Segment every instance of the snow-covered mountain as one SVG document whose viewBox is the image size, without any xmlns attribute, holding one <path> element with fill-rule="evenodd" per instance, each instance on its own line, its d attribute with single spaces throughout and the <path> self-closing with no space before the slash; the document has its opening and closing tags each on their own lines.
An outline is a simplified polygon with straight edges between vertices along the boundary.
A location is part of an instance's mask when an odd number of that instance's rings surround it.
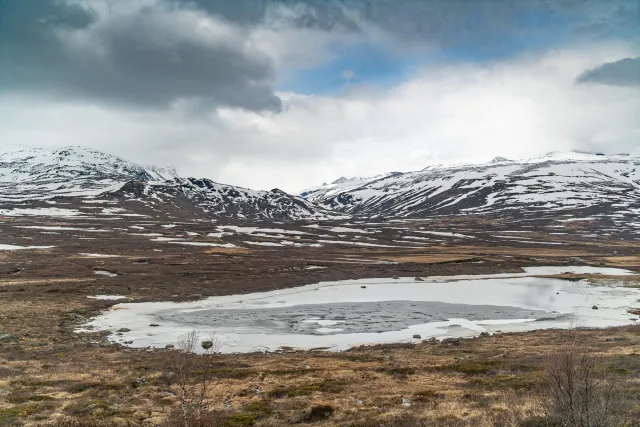
<svg viewBox="0 0 640 427">
<path fill-rule="evenodd" d="M 319 197 L 314 197 L 316 193 L 310 193 L 313 200 L 333 210 L 349 214 L 376 216 L 423 217 L 436 214 L 527 213 L 591 211 L 597 210 L 611 213 L 615 211 L 640 213 L 640 158 L 633 158 L 626 155 L 605 156 L 600 154 L 570 152 L 566 153 L 551 153 L 543 157 L 518 161 L 499 158 L 484 164 L 471 164 L 448 166 L 430 166 L 420 171 L 385 177 L 357 183 L 350 187 L 327 191 Z"/>
<path fill-rule="evenodd" d="M 138 212 L 149 214 L 182 211 L 197 216 L 204 214 L 210 217 L 226 217 L 244 219 L 283 219 L 290 220 L 313 219 L 326 219 L 339 216 L 310 202 L 277 189 L 269 191 L 258 191 L 230 185 L 220 184 L 207 179 L 183 178 L 177 178 L 163 182 L 141 181 L 130 181 L 119 189 L 103 194 L 102 198 L 113 199 L 115 196 L 130 207 L 132 202 L 141 202 Z"/>
<path fill-rule="evenodd" d="M 66 196 L 95 195 L 129 180 L 150 180 L 154 178 L 142 167 L 119 157 L 82 147 L 69 147 L 52 151 L 39 148 L 5 145 L 0 152 L 0 201 L 19 201 Z"/>
<path fill-rule="evenodd" d="M 247 219 L 280 219 L 287 220 L 335 218 L 346 215 L 398 217 L 423 217 L 445 214 L 488 214 L 509 216 L 605 213 L 609 215 L 638 215 L 640 211 L 640 159 L 624 155 L 608 156 L 584 153 L 553 153 L 540 158 L 521 160 L 498 158 L 484 164 L 443 165 L 431 166 L 416 172 L 392 173 L 366 178 L 340 178 L 332 183 L 306 190 L 298 198 L 278 190 L 258 191 L 217 183 L 207 179 L 180 177 L 173 168 L 145 167 L 115 156 L 82 147 L 69 147 L 53 151 L 6 145 L 0 146 L 0 208 L 5 209 L 38 202 L 51 204 L 63 197 L 64 203 L 87 207 L 92 201 L 108 202 L 112 208 L 119 206 L 132 214 L 159 216 L 225 217 Z"/>
<path fill-rule="evenodd" d="M 143 214 L 162 214 L 170 211 L 172 215 L 188 214 L 197 216 L 214 217 L 220 216 L 253 219 L 318 219 L 336 216 L 311 202 L 276 189 L 271 191 L 257 191 L 216 183 L 211 180 L 179 177 L 174 168 L 145 167 L 106 153 L 82 147 L 69 147 L 53 151 L 6 144 L 0 148 L 0 206 L 5 208 L 39 201 L 53 203 L 55 199 L 64 198 L 68 202 L 84 203 L 97 200 L 115 200 L 127 205 L 127 210 Z"/>
<path fill-rule="evenodd" d="M 375 181 L 391 176 L 401 175 L 401 172 L 392 172 L 369 177 L 352 177 L 348 178 L 344 176 L 328 184 L 324 184 L 320 186 L 307 188 L 300 193 L 300 196 L 311 201 L 321 201 L 341 193 L 353 190 Z"/>
</svg>

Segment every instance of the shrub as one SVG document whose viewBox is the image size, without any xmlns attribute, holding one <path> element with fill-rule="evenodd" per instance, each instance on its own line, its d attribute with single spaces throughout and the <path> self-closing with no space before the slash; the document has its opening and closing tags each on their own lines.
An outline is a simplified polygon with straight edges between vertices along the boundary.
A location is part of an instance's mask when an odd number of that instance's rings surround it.
<svg viewBox="0 0 640 427">
<path fill-rule="evenodd" d="M 300 417 L 295 421 L 298 423 L 308 423 L 317 422 L 329 418 L 334 412 L 334 408 L 329 405 L 316 405 L 311 408 L 300 415 Z"/>
<path fill-rule="evenodd" d="M 470 375 L 474 375 L 486 373 L 488 372 L 489 368 L 487 365 L 475 363 L 462 363 L 454 366 L 454 370 L 458 372 Z"/>
<path fill-rule="evenodd" d="M 547 420 L 557 420 L 561 425 L 571 427 L 614 426 L 621 422 L 623 415 L 623 409 L 621 405 L 620 383 L 598 358 L 590 354 L 588 350 L 579 347 L 572 341 L 560 350 L 548 356 L 546 363 L 546 380 L 540 394 L 543 409 Z"/>
<path fill-rule="evenodd" d="M 192 427 L 191 419 L 198 420 L 205 416 L 210 416 L 211 412 L 206 411 L 206 401 L 208 392 L 215 384 L 211 374 L 214 355 L 218 352 L 220 344 L 214 335 L 206 341 L 206 345 L 202 347 L 199 337 L 198 332 L 194 330 L 190 333 L 180 337 L 177 349 L 172 351 L 169 360 L 168 372 L 166 378 L 173 393 L 178 399 L 179 405 L 178 411 L 185 423 L 185 426 Z M 204 348 L 204 355 L 195 354 L 199 347 Z"/>
</svg>

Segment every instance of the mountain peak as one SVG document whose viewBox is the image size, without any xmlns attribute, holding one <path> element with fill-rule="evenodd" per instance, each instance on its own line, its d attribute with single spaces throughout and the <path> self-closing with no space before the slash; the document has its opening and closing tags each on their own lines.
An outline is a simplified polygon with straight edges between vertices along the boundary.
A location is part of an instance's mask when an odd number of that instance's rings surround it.
<svg viewBox="0 0 640 427">
<path fill-rule="evenodd" d="M 341 184 L 349 180 L 349 178 L 343 176 L 332 182 L 330 183 L 333 184 Z"/>
<path fill-rule="evenodd" d="M 500 163 L 512 161 L 504 157 L 496 156 L 498 157 L 493 158 L 490 163 Z"/>
</svg>

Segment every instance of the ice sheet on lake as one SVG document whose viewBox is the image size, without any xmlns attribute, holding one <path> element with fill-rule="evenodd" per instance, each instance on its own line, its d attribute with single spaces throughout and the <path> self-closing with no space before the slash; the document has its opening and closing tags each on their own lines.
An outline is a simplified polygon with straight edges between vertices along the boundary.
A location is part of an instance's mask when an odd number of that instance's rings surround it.
<svg viewBox="0 0 640 427">
<path fill-rule="evenodd" d="M 177 244 L 191 246 L 213 247 L 234 248 L 237 246 L 231 243 L 221 244 L 209 242 L 204 242 L 184 241 L 170 241 L 167 243 L 173 244 Z"/>
<path fill-rule="evenodd" d="M 8 244 L 0 244 L 0 250 L 7 251 L 19 250 L 36 249 L 49 249 L 55 247 L 53 246 L 23 246 Z"/>
<path fill-rule="evenodd" d="M 240 226 L 224 225 L 226 226 L 218 226 L 217 229 L 220 233 L 228 229 L 233 230 L 238 233 L 247 234 L 254 234 L 255 232 L 271 234 L 280 234 L 299 235 L 303 235 L 310 234 L 305 232 L 294 230 L 290 230 L 275 228 L 244 227 Z"/>
<path fill-rule="evenodd" d="M 52 231 L 54 230 L 59 231 L 76 231 L 97 232 L 111 232 L 114 230 L 108 229 L 84 228 L 73 227 L 63 226 L 16 226 L 16 228 L 27 229 L 32 229 Z"/>
<path fill-rule="evenodd" d="M 76 217 L 82 215 L 82 213 L 76 210 L 51 207 L 46 208 L 24 208 L 4 209 L 0 209 L 0 216 L 39 216 L 62 217 Z"/>
<path fill-rule="evenodd" d="M 79 253 L 79 255 L 88 257 L 105 258 L 117 257 L 121 257 L 121 255 L 110 254 L 90 253 Z"/>
<path fill-rule="evenodd" d="M 128 297 L 119 295 L 95 295 L 93 296 L 89 296 L 87 297 L 91 299 L 102 300 L 113 300 L 128 299 Z"/>
<path fill-rule="evenodd" d="M 196 328 L 206 335 L 214 331 L 219 335 L 224 352 L 272 351 L 284 346 L 304 349 L 321 348 L 340 350 L 356 345 L 390 342 L 407 341 L 416 333 L 422 337 L 473 336 L 486 331 L 520 331 L 548 328 L 564 328 L 572 326 L 599 327 L 615 326 L 633 323 L 627 310 L 638 305 L 639 289 L 591 285 L 585 281 L 579 282 L 531 276 L 572 272 L 582 274 L 627 275 L 629 271 L 607 268 L 585 267 L 530 267 L 523 273 L 474 276 L 434 277 L 418 283 L 413 278 L 389 279 L 369 279 L 326 282 L 283 290 L 251 294 L 214 297 L 195 302 L 181 303 L 168 302 L 121 304 L 94 319 L 88 326 L 113 332 L 122 327 L 132 329 L 116 339 L 133 342 L 134 347 L 163 347 L 167 344 L 175 344 L 179 336 Z M 159 327 L 148 327 L 155 322 Z"/>
<path fill-rule="evenodd" d="M 275 247 L 280 247 L 284 245 L 278 243 L 272 242 L 267 242 L 249 241 L 244 241 L 243 243 L 249 244 L 252 245 L 264 246 Z"/>
<path fill-rule="evenodd" d="M 115 277 L 119 276 L 115 273 L 105 270 L 94 270 L 94 274 L 96 275 L 100 275 L 110 277 Z"/>
<path fill-rule="evenodd" d="M 632 275 L 636 273 L 628 270 L 617 268 L 598 267 L 586 266 L 545 266 L 543 267 L 527 267 L 523 268 L 526 273 L 534 275 L 551 275 L 568 273 L 575 274 L 590 274 L 613 275 Z"/>
</svg>

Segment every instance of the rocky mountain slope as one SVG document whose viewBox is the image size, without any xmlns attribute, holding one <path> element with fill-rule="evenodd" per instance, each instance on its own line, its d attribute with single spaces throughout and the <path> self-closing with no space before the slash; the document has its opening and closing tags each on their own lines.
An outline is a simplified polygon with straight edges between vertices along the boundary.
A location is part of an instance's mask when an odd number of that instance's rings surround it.
<svg viewBox="0 0 640 427">
<path fill-rule="evenodd" d="M 394 217 L 422 217 L 441 214 L 479 214 L 483 213 L 502 214 L 558 214 L 579 213 L 586 214 L 599 212 L 637 215 L 640 211 L 640 158 L 633 158 L 626 155 L 607 156 L 573 152 L 569 153 L 553 153 L 540 158 L 519 161 L 497 158 L 488 163 L 445 166 L 431 166 L 419 171 L 366 180 L 349 188 L 329 188 L 311 193 L 303 193 L 304 196 L 333 210 L 349 214 L 373 216 L 378 215 Z"/>
<path fill-rule="evenodd" d="M 120 212 L 113 205 L 113 201 L 119 202 L 130 215 L 147 215 L 169 214 L 173 216 L 227 217 L 249 219 L 320 219 L 337 216 L 308 201 L 276 189 L 271 191 L 257 191 L 217 183 L 210 180 L 179 177 L 173 168 L 144 167 L 113 155 L 81 147 L 69 147 L 53 151 L 4 144 L 0 150 L 0 207 L 6 210 L 27 204 L 60 204 L 60 199 L 64 199 L 64 204 L 84 206 L 88 203 L 96 204 L 110 202 L 109 212 Z"/>
<path fill-rule="evenodd" d="M 321 201 L 330 198 L 335 195 L 356 189 L 374 181 L 391 176 L 401 175 L 401 172 L 391 172 L 370 177 L 342 177 L 328 184 L 324 184 L 321 186 L 307 188 L 300 193 L 300 196 L 311 201 Z"/>
</svg>

